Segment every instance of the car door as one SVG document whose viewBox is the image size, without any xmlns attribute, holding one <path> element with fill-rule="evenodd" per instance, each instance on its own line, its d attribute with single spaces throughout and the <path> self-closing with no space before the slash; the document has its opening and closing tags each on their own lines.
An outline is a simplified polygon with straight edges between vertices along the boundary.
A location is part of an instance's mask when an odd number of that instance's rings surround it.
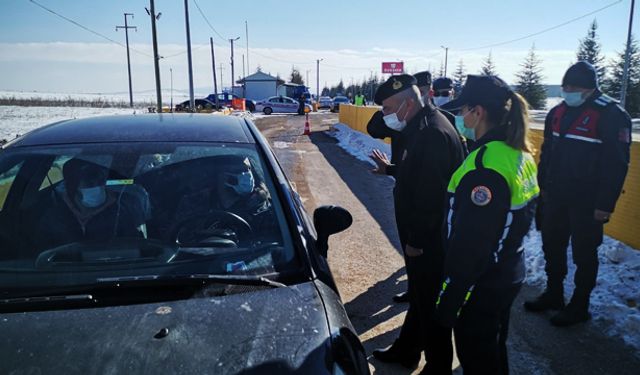
<svg viewBox="0 0 640 375">
<path fill-rule="evenodd" d="M 297 112 L 298 104 L 297 102 L 290 98 L 282 98 L 283 102 L 283 112 L 291 113 L 295 113 Z"/>
</svg>

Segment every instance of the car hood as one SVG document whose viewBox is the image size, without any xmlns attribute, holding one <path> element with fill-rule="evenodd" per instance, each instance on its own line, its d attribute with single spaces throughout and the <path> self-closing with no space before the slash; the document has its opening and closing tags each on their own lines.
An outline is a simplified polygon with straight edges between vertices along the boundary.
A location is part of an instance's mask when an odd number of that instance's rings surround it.
<svg viewBox="0 0 640 375">
<path fill-rule="evenodd" d="M 230 374 L 243 373 L 327 373 L 329 334 L 324 307 L 313 283 L 309 282 L 290 287 L 264 290 L 219 297 L 195 298 L 186 300 L 148 304 L 50 311 L 0 314 L 0 329 L 3 333 L 0 339 L 0 373 L 80 373 L 84 374 L 161 373 L 181 374 L 208 373 Z"/>
</svg>

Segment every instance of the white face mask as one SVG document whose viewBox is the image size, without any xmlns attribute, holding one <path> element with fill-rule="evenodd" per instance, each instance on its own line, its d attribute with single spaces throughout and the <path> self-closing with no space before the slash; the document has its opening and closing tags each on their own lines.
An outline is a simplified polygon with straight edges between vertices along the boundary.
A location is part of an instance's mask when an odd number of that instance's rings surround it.
<svg viewBox="0 0 640 375">
<path fill-rule="evenodd" d="M 104 186 L 95 186 L 97 187 L 86 188 L 82 188 L 78 189 L 81 196 L 81 204 L 88 208 L 95 208 L 103 204 L 106 200 L 106 191 Z"/>
<path fill-rule="evenodd" d="M 406 103 L 406 101 L 403 101 L 403 102 L 395 113 L 392 113 L 388 115 L 383 116 L 383 119 L 387 127 L 388 127 L 393 130 L 400 131 L 401 131 L 406 127 L 407 123 L 405 120 L 401 121 L 399 119 L 397 115 L 397 114 Z"/>
<path fill-rule="evenodd" d="M 567 92 L 563 90 L 562 89 L 561 94 L 561 95 L 567 105 L 573 107 L 577 107 L 583 104 L 586 100 L 581 92 Z"/>
<path fill-rule="evenodd" d="M 228 179 L 231 182 L 226 182 L 225 185 L 233 189 L 237 194 L 241 195 L 245 195 L 250 194 L 253 190 L 255 186 L 255 182 L 253 174 L 249 170 L 241 173 L 227 173 Z"/>
<path fill-rule="evenodd" d="M 434 103 L 437 107 L 440 107 L 445 104 L 449 102 L 452 99 L 448 96 L 438 96 L 440 97 L 433 97 Z"/>
</svg>

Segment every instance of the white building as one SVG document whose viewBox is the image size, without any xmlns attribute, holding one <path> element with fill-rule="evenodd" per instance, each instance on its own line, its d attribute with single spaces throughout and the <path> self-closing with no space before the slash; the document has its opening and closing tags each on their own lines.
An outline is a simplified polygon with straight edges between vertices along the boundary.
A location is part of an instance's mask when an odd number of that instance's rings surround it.
<svg viewBox="0 0 640 375">
<path fill-rule="evenodd" d="M 265 73 L 259 71 L 236 82 L 244 86 L 245 98 L 257 101 L 276 95 L 278 82 L 277 78 Z"/>
</svg>

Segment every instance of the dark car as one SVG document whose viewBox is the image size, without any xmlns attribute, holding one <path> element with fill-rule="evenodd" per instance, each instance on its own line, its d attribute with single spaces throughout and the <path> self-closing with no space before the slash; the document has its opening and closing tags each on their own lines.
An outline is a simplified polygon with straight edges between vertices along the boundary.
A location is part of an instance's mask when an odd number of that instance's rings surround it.
<svg viewBox="0 0 640 375">
<path fill-rule="evenodd" d="M 223 106 L 232 107 L 232 100 L 240 98 L 237 95 L 229 93 L 218 93 L 218 104 L 221 108 Z M 255 101 L 244 98 L 246 111 L 254 112 L 256 109 L 256 105 Z M 210 101 L 215 103 L 215 98 L 216 98 L 214 94 L 210 94 L 206 99 Z"/>
<path fill-rule="evenodd" d="M 328 237 L 349 227 L 352 219 L 347 210 L 334 206 L 319 207 L 310 219 L 263 136 L 250 120 L 241 117 L 188 114 L 150 114 L 69 120 L 42 127 L 4 145 L 0 151 L 0 321 L 2 325 L 0 373 L 62 373 L 281 374 L 365 374 L 369 372 L 364 350 L 345 312 L 327 262 Z"/>
<path fill-rule="evenodd" d="M 349 98 L 345 96 L 336 96 L 335 98 L 334 96 L 331 106 L 331 112 L 339 112 L 340 103 L 341 104 L 349 104 L 350 102 Z"/>
<path fill-rule="evenodd" d="M 216 107 L 214 103 L 206 99 L 194 99 L 195 111 L 208 110 L 212 110 Z M 183 102 L 176 105 L 175 108 L 175 112 L 188 112 L 190 105 L 190 101 L 188 100 Z"/>
</svg>

